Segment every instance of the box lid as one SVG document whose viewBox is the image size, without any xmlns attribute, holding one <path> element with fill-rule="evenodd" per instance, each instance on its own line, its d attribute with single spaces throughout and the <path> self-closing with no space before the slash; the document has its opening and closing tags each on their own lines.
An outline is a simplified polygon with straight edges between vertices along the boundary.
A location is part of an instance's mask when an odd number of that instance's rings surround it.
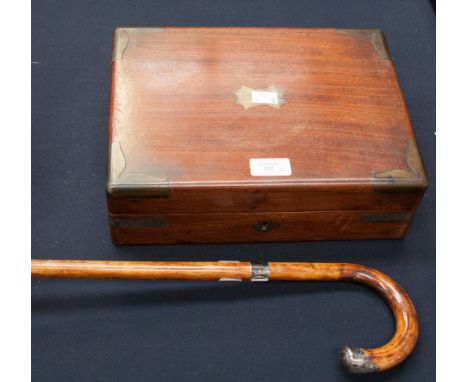
<svg viewBox="0 0 468 382">
<path fill-rule="evenodd" d="M 107 187 L 109 211 L 115 213 L 129 213 L 245 211 L 286 211 L 319 209 L 412 209 L 427 185 L 427 181 L 405 105 L 383 34 L 378 30 L 300 29 L 285 28 L 118 28 L 114 34 L 109 129 L 109 166 Z"/>
</svg>

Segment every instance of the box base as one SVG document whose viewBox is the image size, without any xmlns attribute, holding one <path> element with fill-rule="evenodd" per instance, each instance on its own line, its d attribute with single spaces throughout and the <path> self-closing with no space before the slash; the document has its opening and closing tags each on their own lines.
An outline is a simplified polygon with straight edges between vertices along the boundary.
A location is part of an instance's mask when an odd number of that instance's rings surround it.
<svg viewBox="0 0 468 382">
<path fill-rule="evenodd" d="M 407 231 L 414 212 L 408 211 L 401 212 L 375 211 L 311 211 L 309 212 L 245 213 L 182 214 L 160 215 L 109 215 L 112 239 L 115 244 L 160 244 L 183 243 L 223 243 L 246 242 L 276 242 L 328 240 L 369 239 L 393 239 L 403 237 Z"/>
</svg>

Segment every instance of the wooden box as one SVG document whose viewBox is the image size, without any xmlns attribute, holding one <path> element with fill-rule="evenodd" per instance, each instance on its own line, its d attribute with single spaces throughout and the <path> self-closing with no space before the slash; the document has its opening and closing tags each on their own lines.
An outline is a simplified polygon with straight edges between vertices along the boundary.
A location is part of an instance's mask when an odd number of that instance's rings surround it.
<svg viewBox="0 0 468 382">
<path fill-rule="evenodd" d="M 118 244 L 287 241 L 399 238 L 405 234 L 427 186 L 427 180 L 392 61 L 382 32 L 377 30 L 261 28 L 117 28 L 114 39 L 111 86 L 109 135 L 109 164 L 107 186 L 108 210 L 113 241 Z"/>
</svg>

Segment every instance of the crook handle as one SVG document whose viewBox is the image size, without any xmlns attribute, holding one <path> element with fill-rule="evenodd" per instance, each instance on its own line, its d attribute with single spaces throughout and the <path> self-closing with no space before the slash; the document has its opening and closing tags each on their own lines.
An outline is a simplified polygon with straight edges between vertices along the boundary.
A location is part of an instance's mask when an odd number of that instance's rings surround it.
<svg viewBox="0 0 468 382">
<path fill-rule="evenodd" d="M 366 349 L 355 347 L 343 347 L 340 353 L 340 358 L 346 370 L 352 373 L 367 373 L 387 370 L 399 364 L 409 356 L 416 344 L 418 336 L 418 323 L 415 308 L 405 291 L 393 279 L 378 271 L 361 265 L 342 263 L 304 263 L 272 262 L 265 264 L 245 262 L 150 262 L 116 261 L 42 260 L 32 260 L 32 277 L 90 278 L 153 279 L 213 280 L 288 281 L 342 281 L 363 284 L 377 291 L 392 309 L 396 323 L 396 330 L 392 339 L 385 345 L 372 349 Z"/>
<path fill-rule="evenodd" d="M 383 346 L 372 349 L 365 349 L 357 347 L 343 347 L 340 352 L 340 358 L 346 370 L 352 373 L 367 373 L 386 370 L 396 366 L 408 357 L 416 345 L 419 331 L 416 311 L 412 302 L 404 290 L 393 280 L 388 276 L 374 269 L 356 264 L 336 263 L 269 263 L 270 280 L 279 280 L 322 281 L 344 281 L 362 284 L 375 290 L 388 303 L 392 310 L 395 318 L 396 330 L 392 339 Z"/>
</svg>

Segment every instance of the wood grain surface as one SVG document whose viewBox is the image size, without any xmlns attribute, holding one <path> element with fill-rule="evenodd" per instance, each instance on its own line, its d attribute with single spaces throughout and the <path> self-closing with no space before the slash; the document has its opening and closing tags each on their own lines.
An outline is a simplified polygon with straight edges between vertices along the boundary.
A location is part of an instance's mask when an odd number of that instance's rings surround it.
<svg viewBox="0 0 468 382">
<path fill-rule="evenodd" d="M 399 364 L 410 355 L 417 342 L 419 330 L 416 312 L 413 304 L 403 289 L 392 279 L 379 271 L 361 265 L 342 263 L 308 263 L 270 262 L 264 265 L 245 262 L 228 261 L 212 262 L 151 262 L 121 261 L 44 260 L 32 259 L 32 277 L 72 278 L 154 279 L 203 280 L 249 280 L 256 281 L 259 274 L 262 281 L 339 281 L 359 283 L 371 288 L 381 295 L 391 308 L 395 318 L 396 330 L 391 340 L 383 346 L 373 349 L 365 349 L 354 347 L 343 347 L 340 354 L 343 365 L 351 373 L 367 373 L 387 370 Z"/>
<path fill-rule="evenodd" d="M 364 349 L 346 346 L 342 348 L 340 355 L 342 362 L 349 372 L 364 373 L 375 371 L 384 371 L 394 367 L 408 357 L 416 345 L 419 334 L 419 327 L 415 307 L 406 293 L 396 282 L 386 275 L 374 269 L 360 265 L 343 263 L 284 263 L 269 263 L 270 275 L 270 280 L 311 281 L 343 281 L 359 283 L 367 286 L 373 289 L 385 299 L 391 308 L 395 318 L 395 333 L 391 340 L 383 346 L 373 349 Z"/>
<path fill-rule="evenodd" d="M 382 32 L 375 30 L 300 29 L 288 28 L 119 28 L 115 31 L 112 70 L 109 133 L 109 172 L 107 186 L 109 212 L 113 214 L 177 214 L 265 212 L 293 212 L 346 210 L 415 211 L 427 186 L 427 180 L 393 65 Z M 291 165 L 291 176 L 252 176 L 248 165 L 251 158 L 289 158 Z M 245 106 L 245 89 L 275 90 L 281 99 L 278 105 L 261 104 Z M 145 242 L 158 243 L 157 239 L 149 235 Z M 387 237 L 400 236 L 395 231 Z M 340 238 L 340 232 L 336 231 L 335 238 Z M 304 240 L 314 239 L 310 234 Z"/>
<path fill-rule="evenodd" d="M 376 211 L 312 211 L 308 212 L 243 213 L 185 214 L 157 215 L 110 215 L 111 234 L 113 242 L 117 244 L 146 244 L 150 242 L 162 244 L 177 243 L 211 243 L 234 242 L 264 242 L 287 241 L 316 240 L 400 238 L 404 236 L 413 215 L 412 213 L 392 213 Z"/>
</svg>

